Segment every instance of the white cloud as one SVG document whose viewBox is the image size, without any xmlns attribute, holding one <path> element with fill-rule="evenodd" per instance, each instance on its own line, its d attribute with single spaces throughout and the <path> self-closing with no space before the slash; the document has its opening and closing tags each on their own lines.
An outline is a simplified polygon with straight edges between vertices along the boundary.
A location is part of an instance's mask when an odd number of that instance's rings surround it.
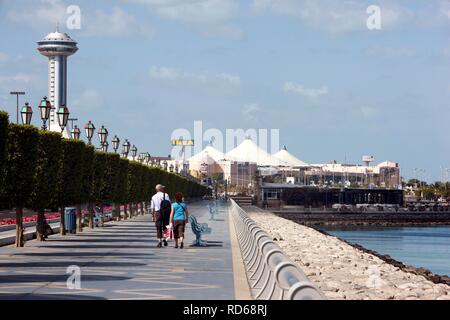
<svg viewBox="0 0 450 320">
<path fill-rule="evenodd" d="M 359 111 L 364 118 L 368 119 L 376 117 L 379 113 L 379 110 L 373 107 L 367 106 L 362 106 L 359 110 Z"/>
<path fill-rule="evenodd" d="M 256 114 L 258 114 L 261 110 L 261 109 L 257 103 L 250 103 L 252 104 L 247 104 L 243 106 L 241 111 L 243 116 L 244 116 L 249 120 L 256 120 Z"/>
<path fill-rule="evenodd" d="M 72 105 L 73 109 L 77 111 L 82 110 L 90 110 L 99 109 L 103 107 L 104 105 L 104 100 L 103 98 L 96 90 L 92 89 L 87 89 L 80 94 L 77 99 L 73 101 Z M 70 104 L 68 108 L 71 108 Z"/>
<path fill-rule="evenodd" d="M 247 104 L 242 107 L 242 114 L 248 118 L 253 120 L 254 118 L 255 120 L 255 113 L 259 112 L 261 110 L 258 104 L 254 103 L 252 104 Z"/>
<path fill-rule="evenodd" d="M 199 73 L 189 72 L 169 67 L 161 66 L 152 66 L 149 71 L 149 75 L 152 79 L 168 81 L 179 81 L 187 83 L 196 82 L 194 83 L 209 84 L 219 84 L 236 87 L 240 86 L 241 80 L 239 76 L 225 73 L 219 73 L 215 74 L 203 72 L 204 73 Z"/>
<path fill-rule="evenodd" d="M 295 83 L 293 82 L 286 82 L 283 88 L 285 93 L 293 93 L 310 98 L 317 98 L 321 96 L 329 94 L 329 90 L 327 86 L 322 86 L 318 88 L 307 88 L 303 86 L 305 85 Z"/>
<path fill-rule="evenodd" d="M 33 79 L 32 76 L 29 75 L 24 73 L 17 73 L 17 74 L 7 77 L 9 76 L 0 76 L 0 85 L 11 84 L 26 84 L 30 83 Z"/>
<path fill-rule="evenodd" d="M 401 48 L 385 47 L 381 47 L 377 46 L 379 47 L 371 47 L 366 50 L 366 54 L 370 56 L 378 57 L 393 58 L 398 58 L 411 57 L 415 56 L 416 52 L 416 50 L 412 48 Z"/>
<path fill-rule="evenodd" d="M 85 20 L 81 25 L 86 29 L 82 29 L 84 35 L 91 36 L 114 37 L 144 37 L 148 38 L 154 36 L 155 32 L 151 27 L 145 24 L 141 24 L 134 16 L 128 14 L 118 7 L 113 7 L 111 14 L 97 9 L 93 15 L 87 15 Z"/>
<path fill-rule="evenodd" d="M 17 91 L 15 90 L 24 91 L 27 93 L 34 90 L 28 90 L 32 87 L 35 88 L 39 83 L 34 77 L 25 73 L 19 72 L 10 76 L 6 76 L 0 75 L 0 93 L 4 94 L 0 100 L 0 102 L 6 104 L 8 95 L 10 91 Z"/>
<path fill-rule="evenodd" d="M 128 37 L 139 36 L 150 37 L 154 35 L 154 30 L 146 23 L 142 23 L 135 17 L 127 13 L 119 7 L 113 6 L 110 13 L 100 10 L 91 11 L 81 9 L 81 34 L 88 36 L 117 37 Z M 8 12 L 6 16 L 9 21 L 18 24 L 25 24 L 34 29 L 44 33 L 54 29 L 59 22 L 62 30 L 66 29 L 66 21 L 69 16 L 66 11 L 69 4 L 61 0 L 41 0 L 39 1 L 28 1 L 26 5 L 18 6 Z"/>
<path fill-rule="evenodd" d="M 290 16 L 298 19 L 306 26 L 311 28 L 333 33 L 342 33 L 358 31 L 367 31 L 366 22 L 368 17 L 366 10 L 368 5 L 359 1 L 323 0 L 325 1 L 309 0 L 253 0 L 253 6 L 254 12 L 258 13 L 269 12 L 277 15 Z M 406 21 L 411 21 L 412 17 L 412 13 L 409 9 L 387 2 L 380 3 L 382 18 L 382 28 L 392 28 Z"/>
<path fill-rule="evenodd" d="M 14 9 L 10 10 L 6 15 L 8 20 L 18 24 L 26 24 L 36 30 L 42 31 L 45 30 L 54 29 L 57 23 L 60 22 L 66 21 L 66 10 L 67 6 L 61 0 L 42 0 L 38 1 L 28 2 L 26 5 L 18 6 Z"/>
<path fill-rule="evenodd" d="M 9 56 L 7 54 L 0 52 L 0 63 L 4 63 L 9 61 Z"/>
<path fill-rule="evenodd" d="M 239 3 L 235 0 L 145 0 L 122 0 L 131 3 L 145 5 L 161 17 L 173 21 L 182 23 L 194 28 L 198 32 L 204 35 L 225 37 L 230 38 L 239 38 L 243 35 L 240 28 L 231 22 L 239 12 Z"/>
</svg>

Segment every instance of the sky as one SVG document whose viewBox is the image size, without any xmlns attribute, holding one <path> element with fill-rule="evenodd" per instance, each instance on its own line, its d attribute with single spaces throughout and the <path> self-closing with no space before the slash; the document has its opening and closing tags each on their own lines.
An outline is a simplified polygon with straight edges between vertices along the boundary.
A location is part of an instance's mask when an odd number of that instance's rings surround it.
<svg viewBox="0 0 450 320">
<path fill-rule="evenodd" d="M 335 0 L 113 0 L 91 1 L 59 0 L 0 0 L 0 109 L 9 111 L 11 120 L 15 120 L 15 98 L 8 93 L 12 90 L 26 91 L 25 99 L 34 107 L 33 123 L 40 126 L 37 105 L 47 91 L 47 61 L 36 51 L 36 42 L 55 29 L 56 24 L 78 42 L 79 51 L 68 59 L 68 107 L 80 128 L 90 119 L 98 127 L 105 125 L 112 136 L 116 133 L 122 140 L 126 138 L 141 151 L 156 155 L 173 153 L 170 140 L 175 129 L 185 128 L 193 133 L 194 121 L 202 121 L 203 130 L 215 128 L 225 133 L 225 129 L 279 129 L 279 144 L 307 163 L 347 162 L 360 164 L 362 155 L 374 155 L 376 163 L 387 160 L 399 163 L 405 179 L 416 177 L 429 181 L 446 179 L 445 168 L 450 168 L 449 100 L 450 96 L 450 0 L 349 1 Z M 370 30 L 365 22 L 372 15 L 366 11 L 371 4 L 380 7 L 380 29 Z M 73 16 L 66 9 L 73 4 L 81 9 L 80 29 L 68 29 L 67 20 Z M 197 148 L 209 142 L 196 139 Z"/>
</svg>

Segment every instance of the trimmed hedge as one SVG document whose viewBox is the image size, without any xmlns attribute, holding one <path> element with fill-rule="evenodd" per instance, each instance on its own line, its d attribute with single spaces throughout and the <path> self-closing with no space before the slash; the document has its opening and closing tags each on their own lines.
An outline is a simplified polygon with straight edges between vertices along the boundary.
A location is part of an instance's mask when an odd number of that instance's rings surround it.
<svg viewBox="0 0 450 320">
<path fill-rule="evenodd" d="M 9 126 L 8 119 L 8 113 L 4 112 L 0 112 L 0 209 L 4 208 L 3 199 L 1 192 L 4 188 L 5 177 L 6 173 L 5 171 L 7 159 L 7 144 L 8 124 Z"/>
<path fill-rule="evenodd" d="M 33 192 L 28 202 L 27 206 L 35 210 L 43 210 L 47 208 L 53 208 L 58 207 L 58 192 L 60 189 L 63 152 L 62 147 L 62 139 L 60 134 L 55 132 L 39 131 L 38 154 L 37 164 L 35 173 L 36 177 Z"/>
<path fill-rule="evenodd" d="M 25 207 L 28 203 L 34 190 L 38 155 L 39 132 L 37 128 L 30 125 L 23 125 L 9 124 L 7 138 L 7 150 L 8 152 L 6 164 L 5 182 L 3 198 L 9 207 Z"/>
<path fill-rule="evenodd" d="M 70 139 L 61 139 L 62 151 L 62 167 L 60 177 L 60 184 L 57 203 L 62 207 L 70 205 L 74 205 L 82 203 L 85 197 L 84 196 L 82 187 L 83 185 L 82 181 L 83 177 L 83 166 L 85 150 L 85 146 L 84 142 Z"/>
<path fill-rule="evenodd" d="M 70 139 L 63 139 L 59 133 L 41 131 L 31 125 L 22 125 L 8 124 L 8 115 L 0 111 L 0 187 L 3 182 L 0 197 L 0 207 L 7 208 L 14 207 L 18 208 L 27 207 L 38 210 L 80 205 L 86 203 L 110 203 L 121 204 L 136 203 L 148 201 L 155 192 L 154 186 L 159 183 L 165 185 L 170 196 L 179 191 L 184 193 L 186 197 L 193 197 L 204 196 L 207 192 L 207 188 L 176 174 L 121 158 L 116 154 L 100 152 L 96 152 L 92 146 L 87 145 L 83 142 Z"/>
</svg>

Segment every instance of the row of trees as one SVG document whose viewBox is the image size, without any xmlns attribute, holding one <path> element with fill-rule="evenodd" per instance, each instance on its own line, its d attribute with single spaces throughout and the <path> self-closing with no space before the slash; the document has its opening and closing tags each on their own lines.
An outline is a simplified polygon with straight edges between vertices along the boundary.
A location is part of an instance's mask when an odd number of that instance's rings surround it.
<svg viewBox="0 0 450 320">
<path fill-rule="evenodd" d="M 178 175 L 122 158 L 117 154 L 100 152 L 81 141 L 62 138 L 60 133 L 38 130 L 35 126 L 10 124 L 7 113 L 0 111 L 0 208 L 16 208 L 16 246 L 24 246 L 22 220 L 24 207 L 37 211 L 37 239 L 43 241 L 45 210 L 59 208 L 61 215 L 61 234 L 65 235 L 64 218 L 64 207 L 73 206 L 77 207 L 78 232 L 82 227 L 82 205 L 87 204 L 89 215 L 89 226 L 93 228 L 93 209 L 95 204 L 112 203 L 115 217 L 120 220 L 120 206 L 124 206 L 124 218 L 133 215 L 139 206 L 143 214 L 144 203 L 150 199 L 157 182 L 166 185 L 169 195 L 181 190 L 187 197 L 197 197 L 206 194 L 206 187 Z"/>
<path fill-rule="evenodd" d="M 416 179 L 410 179 L 408 182 L 404 183 L 404 187 L 408 190 L 410 194 L 428 200 L 435 200 L 442 199 L 450 201 L 450 182 L 442 182 L 438 181 L 434 183 L 428 184 L 427 182 Z"/>
</svg>

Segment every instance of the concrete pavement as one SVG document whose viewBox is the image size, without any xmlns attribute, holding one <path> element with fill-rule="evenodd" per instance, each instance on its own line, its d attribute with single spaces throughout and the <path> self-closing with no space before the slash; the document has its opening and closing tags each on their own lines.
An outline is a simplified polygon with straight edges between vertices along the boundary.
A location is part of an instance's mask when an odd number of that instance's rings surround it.
<svg viewBox="0 0 450 320">
<path fill-rule="evenodd" d="M 204 238 L 209 242 L 207 247 L 190 247 L 194 236 L 188 223 L 184 249 L 173 249 L 173 241 L 169 241 L 169 246 L 164 248 L 156 248 L 155 228 L 150 215 L 140 216 L 129 220 L 108 223 L 104 228 L 86 229 L 82 233 L 64 236 L 56 235 L 50 237 L 46 242 L 29 241 L 24 248 L 0 247 L 0 299 L 202 299 L 223 299 L 230 300 L 235 299 L 235 286 L 227 208 L 222 205 L 217 214 L 211 216 L 207 201 L 190 204 L 189 211 L 196 216 L 200 223 L 208 223 L 213 232 Z M 69 289 L 66 284 L 69 275 L 65 272 L 70 265 L 79 266 L 81 271 L 81 289 Z"/>
</svg>

